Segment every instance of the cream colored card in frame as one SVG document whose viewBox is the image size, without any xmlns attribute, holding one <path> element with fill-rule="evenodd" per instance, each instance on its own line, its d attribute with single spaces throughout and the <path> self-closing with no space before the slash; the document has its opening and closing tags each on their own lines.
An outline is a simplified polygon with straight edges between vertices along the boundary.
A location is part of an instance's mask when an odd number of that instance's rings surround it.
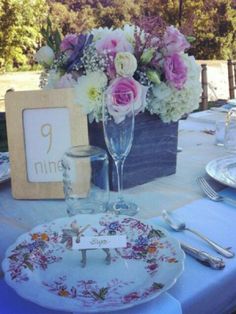
<svg viewBox="0 0 236 314">
<path fill-rule="evenodd" d="M 15 199 L 51 199 L 64 197 L 62 179 L 62 170 L 61 159 L 64 153 L 70 146 L 79 145 L 88 145 L 88 140 L 87 117 L 82 112 L 80 107 L 74 104 L 74 96 L 73 89 L 56 89 L 52 90 L 24 91 L 7 93 L 5 101 L 6 107 L 7 132 L 11 169 L 11 176 L 12 194 Z"/>
</svg>

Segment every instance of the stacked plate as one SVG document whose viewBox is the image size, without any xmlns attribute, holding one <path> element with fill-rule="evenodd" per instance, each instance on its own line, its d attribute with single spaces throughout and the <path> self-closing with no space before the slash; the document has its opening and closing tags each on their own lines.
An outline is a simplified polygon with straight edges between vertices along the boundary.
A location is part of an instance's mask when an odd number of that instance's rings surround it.
<svg viewBox="0 0 236 314">
<path fill-rule="evenodd" d="M 221 183 L 231 187 L 236 188 L 236 156 L 226 156 L 228 157 L 223 157 L 215 159 L 208 163 L 206 167 L 206 172 L 214 179 Z"/>
<path fill-rule="evenodd" d="M 0 152 L 0 183 L 10 179 L 10 170 L 9 153 L 7 152 Z"/>
</svg>

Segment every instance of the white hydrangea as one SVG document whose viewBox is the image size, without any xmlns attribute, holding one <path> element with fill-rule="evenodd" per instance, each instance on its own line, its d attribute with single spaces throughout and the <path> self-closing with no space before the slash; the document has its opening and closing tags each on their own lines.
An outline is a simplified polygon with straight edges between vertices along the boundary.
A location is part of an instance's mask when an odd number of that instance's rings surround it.
<svg viewBox="0 0 236 314">
<path fill-rule="evenodd" d="M 58 73 L 55 69 L 51 69 L 48 73 L 47 82 L 44 88 L 45 89 L 52 89 L 57 88 L 57 84 L 59 81 L 61 77 L 61 75 L 59 71 Z"/>
<path fill-rule="evenodd" d="M 135 32 L 135 28 L 138 32 L 138 33 L 140 32 L 140 28 L 137 26 L 133 25 L 125 24 L 122 30 L 124 33 L 127 40 L 133 45 L 134 45 L 135 40 L 134 36 Z M 144 31 L 141 31 L 141 38 L 143 41 L 143 43 L 145 38 L 144 33 L 145 35 Z"/>
<path fill-rule="evenodd" d="M 135 27 L 134 25 L 130 25 L 126 24 L 125 26 L 124 24 L 123 31 L 127 40 L 133 45 L 134 43 L 134 37 Z"/>
<path fill-rule="evenodd" d="M 195 61 L 194 57 L 184 54 L 183 59 L 188 69 L 187 80 L 184 87 L 180 91 L 174 88 L 169 86 L 163 82 L 158 85 L 152 86 L 152 90 L 154 97 L 150 102 L 148 107 L 151 113 L 159 114 L 163 122 L 167 123 L 173 121 L 178 121 L 183 114 L 191 112 L 198 108 L 200 100 L 201 91 L 200 74 L 200 67 Z"/>
</svg>

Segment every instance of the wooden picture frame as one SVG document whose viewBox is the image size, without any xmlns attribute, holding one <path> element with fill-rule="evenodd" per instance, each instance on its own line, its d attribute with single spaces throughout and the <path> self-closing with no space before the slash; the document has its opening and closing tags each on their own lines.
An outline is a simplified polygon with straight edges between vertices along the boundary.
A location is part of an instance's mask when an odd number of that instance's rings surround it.
<svg viewBox="0 0 236 314">
<path fill-rule="evenodd" d="M 80 107 L 74 104 L 74 93 L 72 88 L 64 89 L 42 90 L 30 91 L 8 92 L 5 98 L 8 141 L 10 159 L 12 194 L 15 199 L 49 199 L 64 198 L 62 178 L 62 172 L 59 180 L 59 174 L 62 170 L 60 163 L 60 159 L 65 151 L 72 145 L 88 145 L 88 137 L 87 116 L 83 114 Z"/>
</svg>

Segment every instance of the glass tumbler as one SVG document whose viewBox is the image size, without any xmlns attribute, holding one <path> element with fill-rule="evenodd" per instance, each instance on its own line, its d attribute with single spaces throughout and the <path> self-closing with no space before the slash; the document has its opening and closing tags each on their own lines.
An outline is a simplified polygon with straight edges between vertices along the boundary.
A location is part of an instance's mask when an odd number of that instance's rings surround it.
<svg viewBox="0 0 236 314">
<path fill-rule="evenodd" d="M 67 212 L 70 217 L 79 213 L 89 214 L 105 212 L 109 201 L 109 192 L 108 169 L 108 158 L 106 152 L 99 147 L 91 146 L 75 146 L 68 149 L 64 155 L 62 160 L 63 174 L 63 184 L 65 197 L 65 201 L 67 206 Z"/>
<path fill-rule="evenodd" d="M 224 146 L 224 142 L 225 132 L 226 123 L 225 120 L 219 120 L 221 121 L 216 121 L 215 126 L 215 145 L 220 146 Z"/>
<path fill-rule="evenodd" d="M 235 153 L 236 155 L 236 108 L 232 108 L 228 113 L 226 119 L 226 126 L 225 131 L 224 144 L 225 148 L 228 152 L 234 154 L 236 157 Z"/>
</svg>

